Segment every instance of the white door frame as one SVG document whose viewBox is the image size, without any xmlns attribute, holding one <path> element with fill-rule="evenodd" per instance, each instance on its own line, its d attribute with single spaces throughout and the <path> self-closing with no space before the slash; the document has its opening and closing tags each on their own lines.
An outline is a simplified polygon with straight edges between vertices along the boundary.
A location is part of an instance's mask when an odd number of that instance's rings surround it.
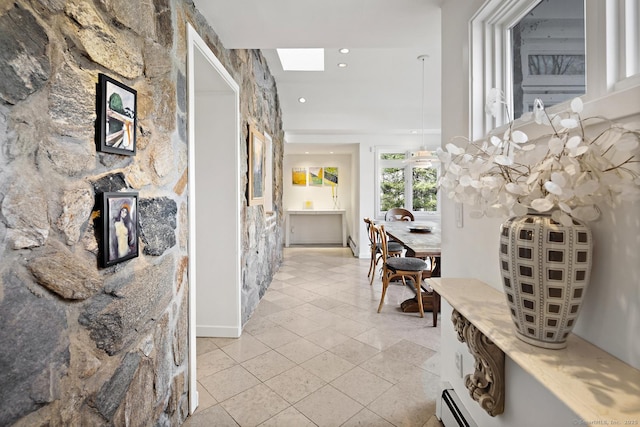
<svg viewBox="0 0 640 427">
<path fill-rule="evenodd" d="M 241 193 L 240 142 L 241 140 L 239 86 L 191 25 L 187 26 L 187 44 L 188 148 L 188 165 L 189 259 L 189 355 L 188 367 L 189 385 L 189 413 L 193 414 L 198 405 L 196 365 L 196 300 L 197 279 L 204 286 L 225 286 L 227 294 L 231 293 L 230 301 L 224 301 L 230 309 L 228 318 L 211 329 L 219 328 L 221 336 L 240 336 L 241 330 L 241 258 L 240 254 L 241 204 Z M 211 141 L 196 142 L 196 77 L 195 56 L 199 52 L 211 65 L 211 77 L 223 80 L 227 96 L 232 92 L 234 99 L 233 113 L 234 121 L 233 137 L 223 141 L 216 141 L 217 144 L 224 144 L 225 158 L 210 159 L 212 168 L 223 163 L 230 172 L 225 182 L 196 182 L 196 153 L 198 144 L 211 143 Z M 226 236 L 232 236 L 224 241 L 210 242 L 218 246 L 224 246 L 226 255 L 220 261 L 223 266 L 216 277 L 198 277 L 198 267 L 196 263 L 196 240 L 198 228 L 209 230 L 216 225 L 224 229 Z M 216 212 L 211 212 L 211 216 L 204 218 L 196 218 L 196 204 L 199 198 L 203 204 L 211 204 L 216 196 L 216 185 L 232 186 L 234 200 L 219 200 L 221 216 Z M 198 75 L 200 79 L 208 77 Z"/>
</svg>

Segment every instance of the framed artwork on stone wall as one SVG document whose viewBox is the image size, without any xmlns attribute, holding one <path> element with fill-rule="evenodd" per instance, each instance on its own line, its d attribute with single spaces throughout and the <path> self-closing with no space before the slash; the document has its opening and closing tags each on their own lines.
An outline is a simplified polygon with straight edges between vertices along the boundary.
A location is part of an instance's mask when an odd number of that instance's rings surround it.
<svg viewBox="0 0 640 427">
<path fill-rule="evenodd" d="M 102 239 L 101 245 L 102 259 L 102 265 L 106 267 L 138 256 L 138 192 L 106 192 L 102 194 Z"/>
<path fill-rule="evenodd" d="M 98 151 L 133 156 L 136 152 L 137 96 L 137 91 L 103 74 L 99 74 L 98 103 Z"/>
<path fill-rule="evenodd" d="M 248 155 L 249 159 L 248 170 L 248 202 L 249 206 L 256 205 L 264 204 L 264 191 L 265 169 L 264 167 L 265 157 L 264 149 L 265 145 L 265 138 L 254 126 L 249 125 L 249 134 Z"/>
</svg>

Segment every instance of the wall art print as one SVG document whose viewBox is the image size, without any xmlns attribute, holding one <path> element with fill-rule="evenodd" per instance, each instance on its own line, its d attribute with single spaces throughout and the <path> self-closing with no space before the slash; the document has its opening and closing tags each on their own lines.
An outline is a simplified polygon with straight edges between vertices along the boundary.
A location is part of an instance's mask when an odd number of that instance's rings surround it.
<svg viewBox="0 0 640 427">
<path fill-rule="evenodd" d="M 322 186 L 323 182 L 323 168 L 321 167 L 310 167 L 309 170 L 309 182 L 310 186 Z"/>
<path fill-rule="evenodd" d="M 306 186 L 307 184 L 307 172 L 306 168 L 303 168 L 295 167 L 293 168 L 292 169 L 292 185 L 299 186 Z"/>
<path fill-rule="evenodd" d="M 265 138 L 253 125 L 249 125 L 249 141 L 248 152 L 249 160 L 248 171 L 249 175 L 248 180 L 248 202 L 249 206 L 256 205 L 264 204 L 264 191 L 265 169 L 264 165 L 265 159 Z"/>
<path fill-rule="evenodd" d="M 104 192 L 102 196 L 102 263 L 104 267 L 112 265 L 138 256 L 138 193 L 134 192 Z"/>
<path fill-rule="evenodd" d="M 98 107 L 98 124 L 99 128 L 98 143 L 97 151 L 127 155 L 135 155 L 136 151 L 137 96 L 137 91 L 103 74 L 99 74 Z"/>
<path fill-rule="evenodd" d="M 326 167 L 325 166 L 323 175 L 324 179 L 324 184 L 327 185 L 331 185 L 333 186 L 338 185 L 338 167 Z"/>
</svg>

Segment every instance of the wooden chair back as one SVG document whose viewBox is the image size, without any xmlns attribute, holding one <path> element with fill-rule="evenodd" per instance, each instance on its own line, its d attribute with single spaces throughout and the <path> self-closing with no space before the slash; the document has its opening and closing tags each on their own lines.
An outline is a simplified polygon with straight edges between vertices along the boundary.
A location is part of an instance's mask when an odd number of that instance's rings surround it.
<svg viewBox="0 0 640 427">
<path fill-rule="evenodd" d="M 370 241 L 370 245 L 375 248 L 376 244 L 375 235 L 375 233 L 373 229 L 374 225 L 373 221 L 368 217 L 364 217 L 364 221 L 366 225 L 368 236 Z"/>
<path fill-rule="evenodd" d="M 385 221 L 414 221 L 415 219 L 413 214 L 409 210 L 402 208 L 393 208 L 388 210 L 385 216 Z"/>
<path fill-rule="evenodd" d="M 386 261 L 389 257 L 388 241 L 386 233 L 384 229 L 384 225 L 373 225 L 372 227 L 374 235 L 375 240 L 380 243 L 380 247 L 381 257 L 386 266 Z"/>
</svg>

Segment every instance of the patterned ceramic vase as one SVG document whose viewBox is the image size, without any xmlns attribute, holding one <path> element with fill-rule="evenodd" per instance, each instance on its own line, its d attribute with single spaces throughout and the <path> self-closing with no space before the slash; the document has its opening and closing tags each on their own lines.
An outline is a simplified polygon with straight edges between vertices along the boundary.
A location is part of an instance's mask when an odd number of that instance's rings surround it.
<svg viewBox="0 0 640 427">
<path fill-rule="evenodd" d="M 570 226 L 565 226 L 553 220 L 550 215 L 529 214 L 524 216 L 511 218 L 502 224 L 499 251 L 501 275 L 509 309 L 516 328 L 518 338 L 532 345 L 552 349 L 560 349 L 566 347 L 566 340 L 577 319 L 583 298 L 589 282 L 592 260 L 592 237 L 590 229 L 584 224 L 576 221 Z"/>
</svg>

